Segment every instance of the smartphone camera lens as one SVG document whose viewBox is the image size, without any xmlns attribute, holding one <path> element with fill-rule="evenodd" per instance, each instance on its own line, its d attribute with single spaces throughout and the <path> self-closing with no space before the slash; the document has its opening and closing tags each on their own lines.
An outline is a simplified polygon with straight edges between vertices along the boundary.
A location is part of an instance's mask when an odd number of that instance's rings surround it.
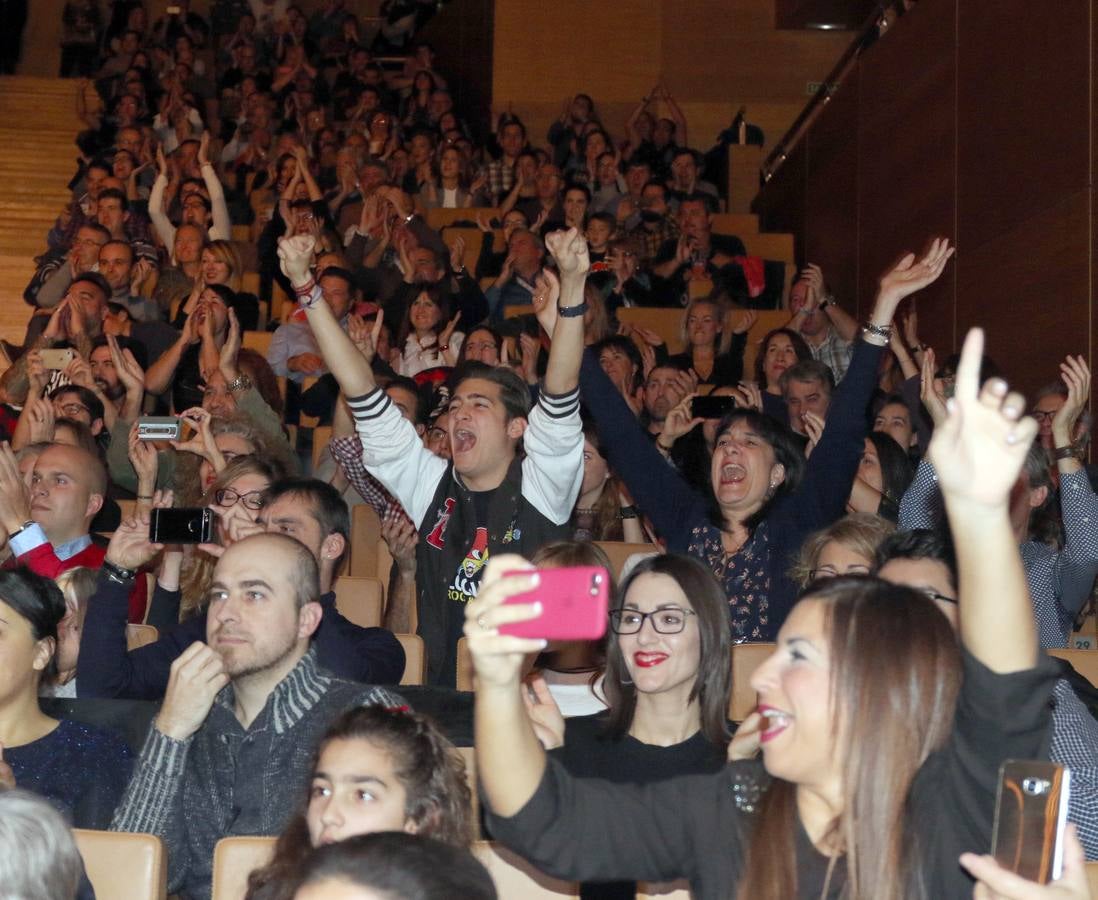
<svg viewBox="0 0 1098 900">
<path fill-rule="evenodd" d="M 1023 779 L 1022 784 L 1023 792 L 1031 796 L 1039 796 L 1048 793 L 1051 784 L 1046 780 L 1032 777 Z"/>
</svg>

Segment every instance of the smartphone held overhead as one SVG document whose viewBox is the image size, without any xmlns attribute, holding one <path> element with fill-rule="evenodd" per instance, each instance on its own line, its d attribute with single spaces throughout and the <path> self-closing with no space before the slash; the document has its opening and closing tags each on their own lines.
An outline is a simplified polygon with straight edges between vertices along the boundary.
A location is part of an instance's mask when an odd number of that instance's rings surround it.
<svg viewBox="0 0 1098 900">
<path fill-rule="evenodd" d="M 731 396 L 719 396 L 708 395 L 694 397 L 691 403 L 692 416 L 696 418 L 711 419 L 719 419 L 736 409 L 736 399 Z"/>
<path fill-rule="evenodd" d="M 501 626 L 499 633 L 525 637 L 558 640 L 593 640 L 602 637 L 607 627 L 610 576 L 606 569 L 599 567 L 568 567 L 539 570 L 539 585 L 531 591 L 516 595 L 504 602 L 511 604 L 528 604 L 536 602 L 541 603 L 542 611 L 540 616 L 532 620 Z M 520 575 L 529 573 L 515 571 L 505 575 Z"/>
</svg>

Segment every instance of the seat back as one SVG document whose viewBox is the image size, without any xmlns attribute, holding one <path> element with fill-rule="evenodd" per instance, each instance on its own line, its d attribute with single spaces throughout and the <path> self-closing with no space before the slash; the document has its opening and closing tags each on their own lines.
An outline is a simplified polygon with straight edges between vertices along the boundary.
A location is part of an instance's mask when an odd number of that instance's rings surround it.
<svg viewBox="0 0 1098 900">
<path fill-rule="evenodd" d="M 610 541 L 597 541 L 596 545 L 605 552 L 610 561 L 615 578 L 619 580 L 622 578 L 622 572 L 626 562 L 635 553 L 661 553 L 660 548 L 654 544 L 646 543 L 637 543 Z"/>
<path fill-rule="evenodd" d="M 348 575 L 377 577 L 378 573 L 377 546 L 381 538 L 379 517 L 373 508 L 366 504 L 359 504 L 352 508 L 351 542 Z"/>
<path fill-rule="evenodd" d="M 460 691 L 473 691 L 475 670 L 468 646 L 467 638 L 463 636 L 458 639 L 456 650 L 456 688 Z"/>
<path fill-rule="evenodd" d="M 83 859 L 85 868 L 98 900 L 163 900 L 166 896 L 167 862 L 165 847 L 159 837 L 153 835 L 78 829 L 72 829 L 76 844 Z"/>
<path fill-rule="evenodd" d="M 512 851 L 495 842 L 478 840 L 471 847 L 473 854 L 489 871 L 500 898 L 521 898 L 525 900 L 564 900 L 568 898 L 579 899 L 579 885 L 573 882 L 567 882 L 552 878 L 542 873 Z"/>
<path fill-rule="evenodd" d="M 457 222 L 466 222 L 476 223 L 478 214 L 489 220 L 497 217 L 499 212 L 497 208 L 475 207 L 467 208 L 438 208 L 427 210 L 425 217 L 428 225 L 433 229 L 438 231 Z"/>
<path fill-rule="evenodd" d="M 243 331 L 241 342 L 244 348 L 252 349 L 266 357 L 269 351 L 273 335 L 273 332 L 261 331 Z"/>
<path fill-rule="evenodd" d="M 374 577 L 342 575 L 336 578 L 334 586 L 336 609 L 351 622 L 361 627 L 380 627 L 383 619 L 384 593 L 381 582 Z"/>
<path fill-rule="evenodd" d="M 750 685 L 751 674 L 775 651 L 775 643 L 734 643 L 731 648 L 731 673 L 732 687 L 729 708 L 729 718 L 736 722 L 740 722 L 755 709 L 757 702 L 757 695 Z"/>
<path fill-rule="evenodd" d="M 458 747 L 456 748 L 464 759 L 466 780 L 470 790 L 471 800 L 470 821 L 472 835 L 475 841 L 481 838 L 479 797 L 477 787 L 477 776 L 475 751 L 473 747 Z"/>
<path fill-rule="evenodd" d="M 1065 648 L 1051 648 L 1047 650 L 1049 655 L 1065 660 L 1070 663 L 1075 670 L 1092 684 L 1098 686 L 1098 653 L 1094 650 L 1069 649 Z"/>
<path fill-rule="evenodd" d="M 276 838 L 260 836 L 226 837 L 218 841 L 214 852 L 211 900 L 243 900 L 247 887 L 248 878 L 252 871 L 266 865 L 272 858 Z"/>
<path fill-rule="evenodd" d="M 155 642 L 158 640 L 158 629 L 153 626 L 145 624 L 127 624 L 126 628 L 127 650 L 131 651 Z"/>
<path fill-rule="evenodd" d="M 424 685 L 426 680 L 426 665 L 425 646 L 422 638 L 416 634 L 396 633 L 395 636 L 401 644 L 404 650 L 406 659 L 403 677 L 399 683 L 403 685 Z"/>
<path fill-rule="evenodd" d="M 692 895 L 687 881 L 683 879 L 668 883 L 637 883 L 636 900 L 691 900 Z"/>
<path fill-rule="evenodd" d="M 1098 862 L 1087 861 L 1086 866 L 1086 871 L 1091 897 L 1098 897 Z"/>
</svg>

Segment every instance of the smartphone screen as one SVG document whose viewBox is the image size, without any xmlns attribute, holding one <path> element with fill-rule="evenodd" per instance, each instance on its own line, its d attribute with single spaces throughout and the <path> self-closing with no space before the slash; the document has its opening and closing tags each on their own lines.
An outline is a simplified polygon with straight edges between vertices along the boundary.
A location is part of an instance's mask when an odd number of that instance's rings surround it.
<svg viewBox="0 0 1098 900">
<path fill-rule="evenodd" d="M 714 419 L 719 419 L 736 409 L 735 397 L 729 396 L 710 396 L 696 396 L 691 403 L 692 415 L 697 418 Z"/>
<path fill-rule="evenodd" d="M 1000 865 L 1029 880 L 1045 884 L 1060 877 L 1062 869 L 1063 841 L 1070 790 L 1070 770 L 1059 764 L 1046 761 L 1008 760 L 1001 765 L 992 842 L 992 854 Z"/>
<path fill-rule="evenodd" d="M 151 514 L 149 537 L 153 543 L 186 544 L 214 543 L 214 513 L 207 508 L 173 508 L 171 509 L 154 509 Z"/>
</svg>

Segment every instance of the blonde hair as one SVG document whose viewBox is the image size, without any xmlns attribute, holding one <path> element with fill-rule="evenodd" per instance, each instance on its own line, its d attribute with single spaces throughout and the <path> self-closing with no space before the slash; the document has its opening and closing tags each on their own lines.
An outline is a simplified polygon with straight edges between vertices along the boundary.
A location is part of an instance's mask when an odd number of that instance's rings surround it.
<svg viewBox="0 0 1098 900">
<path fill-rule="evenodd" d="M 806 538 L 790 571 L 790 576 L 803 588 L 812 580 L 820 555 L 827 544 L 833 541 L 837 542 L 866 559 L 871 567 L 875 557 L 877 548 L 885 538 L 894 532 L 895 524 L 873 513 L 853 513 L 839 519 L 825 528 L 813 533 Z"/>
<path fill-rule="evenodd" d="M 685 351 L 690 352 L 691 346 L 687 322 L 689 317 L 698 305 L 708 305 L 713 307 L 719 321 L 718 341 L 714 349 L 714 354 L 722 354 L 727 353 L 730 347 L 732 338 L 731 315 L 732 310 L 728 302 L 722 295 L 710 294 L 709 296 L 692 299 L 684 309 L 680 325 L 680 335 Z"/>
<path fill-rule="evenodd" d="M 203 249 L 208 251 L 229 267 L 229 274 L 227 285 L 235 292 L 239 292 L 241 288 L 242 262 L 239 254 L 234 244 L 230 240 L 219 239 L 209 241 Z"/>
</svg>

